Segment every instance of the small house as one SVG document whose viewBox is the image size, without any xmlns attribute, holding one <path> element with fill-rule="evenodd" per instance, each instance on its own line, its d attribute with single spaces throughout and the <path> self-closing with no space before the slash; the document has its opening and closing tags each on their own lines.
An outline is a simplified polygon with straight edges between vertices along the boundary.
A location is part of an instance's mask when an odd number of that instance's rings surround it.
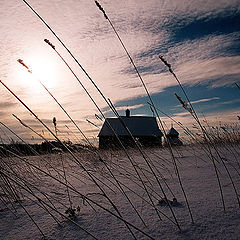
<svg viewBox="0 0 240 240">
<path fill-rule="evenodd" d="M 182 142 L 179 138 L 179 134 L 173 127 L 173 125 L 167 134 L 167 137 L 171 145 L 175 146 L 179 146 L 184 144 Z"/>
<path fill-rule="evenodd" d="M 99 139 L 99 148 L 103 149 L 106 148 L 120 148 L 121 145 L 118 139 L 120 139 L 121 143 L 126 147 L 134 147 L 135 145 L 133 138 L 142 146 L 148 147 L 157 146 L 162 146 L 162 137 L 163 135 L 159 128 L 155 117 L 143 116 L 130 116 L 130 111 L 128 108 L 126 111 L 126 116 L 122 116 L 119 118 L 106 118 L 104 123 L 98 135 Z M 132 136 L 128 133 L 131 132 Z"/>
</svg>

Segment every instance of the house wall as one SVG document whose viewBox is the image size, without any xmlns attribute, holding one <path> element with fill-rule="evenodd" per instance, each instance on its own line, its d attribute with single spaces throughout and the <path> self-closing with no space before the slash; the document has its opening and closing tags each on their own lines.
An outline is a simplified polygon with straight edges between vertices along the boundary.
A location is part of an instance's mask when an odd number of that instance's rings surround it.
<svg viewBox="0 0 240 240">
<path fill-rule="evenodd" d="M 118 140 L 117 137 L 113 136 L 100 136 L 99 139 L 99 148 L 102 149 L 117 148 L 121 148 L 121 145 Z M 135 137 L 135 138 L 141 146 L 147 147 L 151 147 L 162 146 L 162 137 L 142 136 L 137 136 L 139 137 Z M 119 138 L 124 146 L 127 147 L 134 147 L 136 146 L 131 136 L 119 136 Z"/>
<path fill-rule="evenodd" d="M 171 136 L 167 135 L 167 137 L 169 141 L 172 146 L 179 146 L 183 145 L 182 141 L 177 137 L 179 136 L 175 137 L 177 136 Z M 164 144 L 167 145 L 167 143 Z"/>
</svg>

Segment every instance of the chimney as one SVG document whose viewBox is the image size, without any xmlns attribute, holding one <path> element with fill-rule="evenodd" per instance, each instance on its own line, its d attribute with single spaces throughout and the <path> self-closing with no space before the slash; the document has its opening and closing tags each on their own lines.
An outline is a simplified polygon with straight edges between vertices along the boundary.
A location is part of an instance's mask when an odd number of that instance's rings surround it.
<svg viewBox="0 0 240 240">
<path fill-rule="evenodd" d="M 125 113 L 126 111 L 126 117 L 128 117 L 129 119 L 130 115 L 130 110 L 128 109 L 126 109 Z"/>
</svg>

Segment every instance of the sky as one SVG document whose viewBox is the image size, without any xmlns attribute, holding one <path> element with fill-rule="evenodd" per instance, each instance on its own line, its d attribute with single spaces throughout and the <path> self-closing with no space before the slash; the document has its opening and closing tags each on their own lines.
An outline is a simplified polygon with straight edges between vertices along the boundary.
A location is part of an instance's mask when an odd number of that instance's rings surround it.
<svg viewBox="0 0 240 240">
<path fill-rule="evenodd" d="M 161 111 L 160 117 L 168 129 L 173 122 L 164 113 L 186 126 L 191 127 L 193 123 L 192 117 L 180 104 L 173 93 L 177 93 L 185 102 L 185 98 L 176 81 L 159 58 L 160 55 L 171 64 L 173 70 L 182 84 L 200 117 L 206 119 L 211 124 L 237 124 L 240 106 L 240 92 L 235 83 L 240 84 L 240 1 L 232 0 L 191 0 L 187 1 L 167 0 L 124 0 L 120 1 L 98 0 L 101 4 L 135 63 L 157 108 Z M 43 41 L 48 39 L 73 70 L 81 83 L 85 87 L 106 117 L 113 117 L 114 115 L 96 89 L 59 41 L 22 0 L 0 0 L 0 80 L 26 104 L 50 129 L 54 130 L 52 119 L 56 117 L 57 121 L 58 135 L 65 140 L 77 141 L 83 138 L 66 115 L 39 82 L 45 86 L 69 114 L 86 136 L 95 140 L 103 121 L 95 116 L 102 116 L 77 80 L 54 50 Z M 94 1 L 78 0 L 33 0 L 27 1 L 48 24 L 69 49 L 106 98 L 110 100 L 122 116 L 128 107 L 133 115 L 153 116 L 148 104 L 149 99 L 129 59 L 109 23 L 96 6 Z M 28 142 L 40 142 L 39 137 L 21 124 L 11 115 L 14 114 L 26 124 L 49 140 L 50 135 L 34 117 L 4 86 L 0 83 L 0 122 L 3 123 Z M 0 123 L 0 134 L 2 141 L 9 141 L 16 138 Z M 16 61 L 21 58 L 32 71 L 31 73 Z"/>
</svg>

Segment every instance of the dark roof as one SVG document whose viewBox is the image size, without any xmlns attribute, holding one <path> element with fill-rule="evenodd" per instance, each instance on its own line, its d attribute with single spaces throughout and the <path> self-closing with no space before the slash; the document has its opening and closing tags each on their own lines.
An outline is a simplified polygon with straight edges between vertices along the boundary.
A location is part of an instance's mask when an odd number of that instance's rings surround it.
<svg viewBox="0 0 240 240">
<path fill-rule="evenodd" d="M 169 131 L 167 135 L 176 136 L 180 134 L 172 127 Z"/>
<path fill-rule="evenodd" d="M 164 136 L 158 127 L 157 122 L 155 117 L 138 116 L 134 116 L 128 117 L 122 116 L 121 118 L 125 124 L 131 132 L 133 136 L 157 136 L 159 137 Z M 122 124 L 118 118 L 107 118 L 104 123 L 98 137 L 103 136 L 114 136 L 113 130 L 109 127 L 109 123 L 110 124 L 117 134 L 119 136 L 129 136 L 129 134 Z"/>
</svg>

